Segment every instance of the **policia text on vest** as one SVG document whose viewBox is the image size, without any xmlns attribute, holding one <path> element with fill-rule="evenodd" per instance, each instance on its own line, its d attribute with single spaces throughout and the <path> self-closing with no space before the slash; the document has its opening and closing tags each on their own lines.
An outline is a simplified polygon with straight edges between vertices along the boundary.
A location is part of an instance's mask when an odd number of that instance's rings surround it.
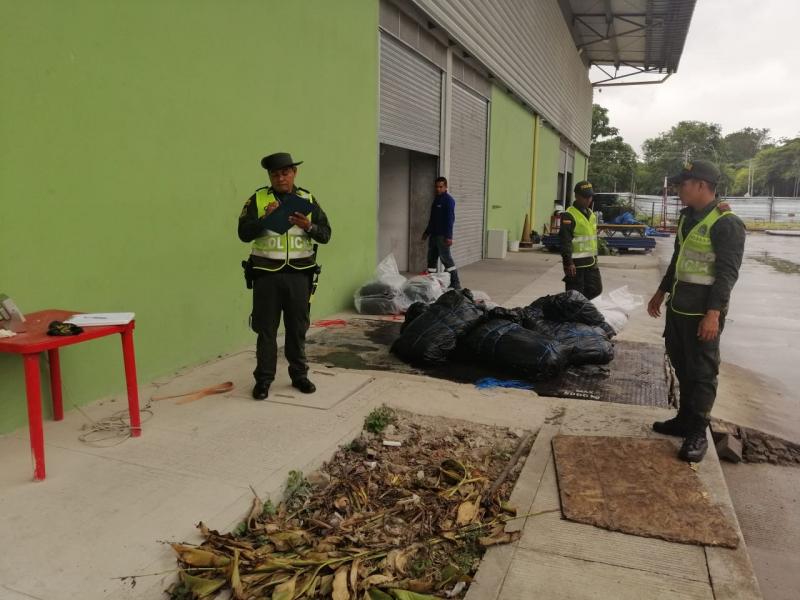
<svg viewBox="0 0 800 600">
<path fill-rule="evenodd" d="M 316 262 L 316 244 L 326 244 L 331 236 L 331 228 L 326 215 L 312 194 L 305 189 L 294 186 L 296 164 L 286 152 L 264 157 L 262 164 L 269 172 L 272 186 L 258 189 L 246 202 L 239 219 L 238 234 L 241 241 L 252 243 L 247 268 L 253 291 L 251 326 L 257 337 L 254 399 L 267 398 L 270 386 L 275 379 L 277 358 L 277 335 L 282 315 L 285 328 L 285 354 L 289 364 L 289 373 L 293 386 L 305 393 L 312 393 L 316 388 L 308 379 L 308 368 L 305 355 L 305 338 L 309 323 L 309 302 L 319 268 Z"/>
</svg>

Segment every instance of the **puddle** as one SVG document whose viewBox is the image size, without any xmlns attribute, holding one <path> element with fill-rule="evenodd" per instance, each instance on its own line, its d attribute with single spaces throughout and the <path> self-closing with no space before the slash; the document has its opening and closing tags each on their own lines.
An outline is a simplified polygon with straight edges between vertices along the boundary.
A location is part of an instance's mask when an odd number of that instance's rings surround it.
<svg viewBox="0 0 800 600">
<path fill-rule="evenodd" d="M 753 256 L 752 259 L 760 263 L 771 267 L 777 271 L 782 273 L 793 274 L 800 274 L 800 264 L 785 259 L 772 256 L 767 252 L 763 252 L 763 254 L 759 256 Z"/>
</svg>

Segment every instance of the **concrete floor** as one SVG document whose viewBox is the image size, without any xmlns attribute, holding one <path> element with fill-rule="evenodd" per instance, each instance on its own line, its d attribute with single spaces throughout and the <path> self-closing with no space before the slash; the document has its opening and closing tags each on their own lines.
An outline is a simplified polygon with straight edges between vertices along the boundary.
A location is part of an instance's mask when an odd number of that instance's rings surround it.
<svg viewBox="0 0 800 600">
<path fill-rule="evenodd" d="M 249 400 L 253 356 L 250 349 L 142 387 L 142 398 L 194 389 L 229 379 L 237 384 L 234 392 L 181 405 L 169 400 L 152 403 L 153 417 L 144 424 L 144 435 L 109 448 L 92 448 L 76 440 L 87 420 L 107 416 L 120 408 L 123 399 L 107 399 L 83 409 L 86 415 L 71 410 L 63 423 L 46 422 L 48 480 L 31 484 L 26 428 L 0 438 L 4 467 L 0 475 L 0 526 L 6 546 L 0 566 L 0 599 L 125 598 L 157 598 L 172 578 L 175 564 L 171 551 L 157 540 L 198 541 L 193 525 L 201 519 L 211 527 L 226 530 L 235 525 L 249 508 L 250 484 L 263 496 L 279 496 L 288 469 L 312 470 L 358 432 L 366 412 L 383 401 L 413 411 L 539 430 L 557 415 L 566 416 L 561 425 L 577 431 L 615 431 L 623 435 L 645 435 L 658 409 L 541 398 L 516 390 L 477 391 L 472 387 L 418 377 L 314 368 L 319 393 L 303 397 L 290 387 L 283 366 L 268 403 Z M 624 594 L 624 590 L 656 590 L 664 597 L 759 597 L 743 545 L 738 554 L 705 553 L 706 575 L 685 575 L 686 560 L 675 561 L 675 572 L 663 571 L 672 567 L 623 562 L 639 556 L 658 556 L 663 549 L 637 539 L 635 552 L 620 543 L 620 534 L 587 528 L 578 539 L 592 541 L 593 557 L 554 546 L 547 550 L 528 542 L 510 562 L 508 586 L 502 586 L 502 598 L 531 598 L 531 584 L 541 584 L 537 597 L 654 597 Z M 509 307 L 561 289 L 558 257 L 542 253 L 519 253 L 504 261 L 485 261 L 462 269 L 465 284 L 485 291 Z M 769 478 L 777 491 L 769 498 L 752 499 L 732 489 L 731 496 L 747 510 L 742 518 L 745 539 L 769 551 L 771 540 L 792 527 L 773 528 L 762 541 L 756 536 L 767 529 L 764 520 L 749 516 L 766 505 L 765 514 L 774 514 L 773 504 L 781 497 L 787 522 L 795 523 L 797 516 L 780 473 L 799 472 L 788 468 L 775 473 L 739 465 L 745 475 L 734 480 L 748 488 Z M 658 259 L 648 256 L 605 257 L 601 262 L 607 291 L 624 284 L 647 300 L 659 281 Z M 757 575 L 767 578 L 774 598 L 796 586 L 796 579 L 784 576 L 786 568 L 800 573 L 800 565 L 785 557 L 755 553 L 766 560 Z M 621 336 L 627 339 L 658 343 L 662 324 L 638 310 Z M 700 474 L 715 499 L 729 507 L 728 493 L 714 452 L 701 465 Z M 161 575 L 139 579 L 135 588 L 117 577 L 167 571 Z M 545 470 L 532 501 L 547 502 Z M 550 454 L 541 452 L 528 462 L 547 466 Z M 475 598 L 496 598 L 501 590 L 495 589 Z M 673 575 L 680 585 L 662 586 Z M 695 570 L 702 561 L 691 559 Z M 510 547 L 497 551 L 513 554 Z"/>
</svg>

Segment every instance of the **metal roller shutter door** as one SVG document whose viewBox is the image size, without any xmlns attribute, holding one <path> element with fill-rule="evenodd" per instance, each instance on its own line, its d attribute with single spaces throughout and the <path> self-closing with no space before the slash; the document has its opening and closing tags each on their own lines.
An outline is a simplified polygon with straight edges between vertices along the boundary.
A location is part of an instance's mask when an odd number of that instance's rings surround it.
<svg viewBox="0 0 800 600">
<path fill-rule="evenodd" d="M 486 156 L 488 113 L 488 104 L 486 100 L 473 93 L 459 83 L 454 81 L 452 97 L 451 138 L 451 155 L 449 189 L 456 201 L 456 217 L 454 233 L 453 255 L 456 266 L 463 266 L 482 259 L 485 205 Z"/>
<path fill-rule="evenodd" d="M 439 156 L 440 146 L 441 74 L 440 69 L 385 33 L 381 32 L 380 77 L 380 116 L 379 139 L 383 143 L 432 155 Z"/>
</svg>

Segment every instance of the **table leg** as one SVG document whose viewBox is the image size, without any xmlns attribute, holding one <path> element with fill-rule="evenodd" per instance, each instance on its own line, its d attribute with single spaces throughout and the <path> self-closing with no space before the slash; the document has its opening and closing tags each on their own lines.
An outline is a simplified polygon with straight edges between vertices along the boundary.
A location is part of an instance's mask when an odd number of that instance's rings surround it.
<svg viewBox="0 0 800 600">
<path fill-rule="evenodd" d="M 45 464 L 44 443 L 39 365 L 39 358 L 38 353 L 23 355 L 28 409 L 28 416 L 31 447 L 34 466 L 34 481 L 41 481 L 45 479 Z"/>
<path fill-rule="evenodd" d="M 63 420 L 64 413 L 63 406 L 61 376 L 59 352 L 57 348 L 48 351 L 50 374 L 51 393 L 53 406 L 53 417 L 55 421 Z"/>
<path fill-rule="evenodd" d="M 133 328 L 131 327 L 121 333 L 121 337 L 125 370 L 130 421 L 131 433 L 131 437 L 139 437 L 141 434 L 141 426 L 138 397 L 138 387 L 136 377 L 135 355 L 133 339 Z"/>
</svg>

